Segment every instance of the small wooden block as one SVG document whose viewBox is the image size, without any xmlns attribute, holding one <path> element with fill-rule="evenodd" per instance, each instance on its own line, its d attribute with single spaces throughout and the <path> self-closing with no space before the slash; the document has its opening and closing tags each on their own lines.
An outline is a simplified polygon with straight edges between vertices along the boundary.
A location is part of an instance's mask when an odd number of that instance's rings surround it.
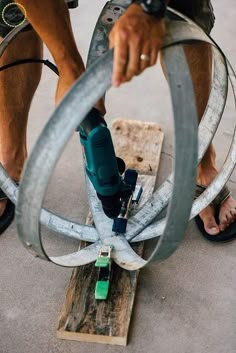
<svg viewBox="0 0 236 353">
<path fill-rule="evenodd" d="M 65 302 L 62 309 L 57 330 L 57 337 L 63 339 L 118 345 L 127 345 L 128 333 L 133 307 L 138 277 L 138 271 L 134 271 L 130 272 L 122 269 L 115 264 L 112 265 L 111 285 L 108 299 L 105 301 L 97 301 L 94 296 L 95 286 L 97 279 L 97 270 L 93 263 L 74 269 L 66 292 Z M 140 173 L 140 177 L 144 190 L 144 197 L 142 197 L 142 204 L 149 197 L 154 190 L 164 135 L 158 124 L 152 123 L 147 123 L 131 120 L 124 120 L 120 119 L 114 121 L 112 128 L 112 134 L 116 152 L 116 155 L 125 160 L 127 167 L 135 169 Z M 138 254 L 142 256 L 143 248 L 143 243 L 136 243 L 132 246 Z M 87 220 L 87 224 L 91 224 L 92 220 L 91 215 Z M 83 242 L 82 246 L 87 246 Z"/>
<path fill-rule="evenodd" d="M 112 136 L 117 156 L 121 157 L 125 162 L 128 168 L 135 169 L 141 174 L 156 176 L 158 170 L 164 134 L 159 125 L 155 123 L 148 123 L 131 120 L 116 119 L 113 123 L 112 128 Z"/>
</svg>

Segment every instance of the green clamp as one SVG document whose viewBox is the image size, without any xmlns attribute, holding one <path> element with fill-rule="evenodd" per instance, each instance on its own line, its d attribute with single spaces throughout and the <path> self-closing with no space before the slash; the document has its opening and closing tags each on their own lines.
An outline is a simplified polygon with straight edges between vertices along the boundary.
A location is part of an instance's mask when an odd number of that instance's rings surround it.
<svg viewBox="0 0 236 353">
<path fill-rule="evenodd" d="M 98 267 L 99 269 L 98 279 L 96 283 L 95 292 L 95 299 L 100 300 L 106 300 L 108 296 L 110 284 L 111 263 L 111 258 L 112 246 L 102 246 L 99 252 L 99 254 L 94 267 Z"/>
</svg>

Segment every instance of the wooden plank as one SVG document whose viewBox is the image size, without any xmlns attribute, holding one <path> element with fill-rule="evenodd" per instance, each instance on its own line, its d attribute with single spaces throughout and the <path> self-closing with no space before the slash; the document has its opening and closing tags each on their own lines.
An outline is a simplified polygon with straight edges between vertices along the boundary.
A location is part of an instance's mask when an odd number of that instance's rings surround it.
<svg viewBox="0 0 236 353">
<path fill-rule="evenodd" d="M 118 345 L 127 345 L 128 334 L 133 307 L 138 277 L 138 271 L 129 272 L 113 264 L 112 269 L 111 284 L 108 301 L 96 301 L 94 297 L 94 291 L 97 278 L 97 268 L 96 270 L 93 263 L 73 270 L 72 275 L 66 293 L 64 302 L 59 320 L 57 331 L 57 337 L 63 339 Z M 159 126 L 154 123 L 145 123 L 132 120 L 124 120 L 120 119 L 114 121 L 112 128 L 113 139 L 117 155 L 125 160 L 127 167 L 137 169 L 145 191 L 142 201 L 143 203 L 154 189 L 160 158 L 162 144 L 164 135 Z M 137 243 L 132 246 L 138 254 L 142 256 L 143 248 L 143 243 Z M 91 224 L 92 220 L 91 216 L 87 219 L 87 224 Z"/>
<path fill-rule="evenodd" d="M 128 167 L 138 170 L 140 174 L 156 176 L 158 170 L 162 145 L 164 134 L 159 125 L 155 123 L 139 122 L 141 121 L 116 119 L 113 123 L 112 128 L 112 136 L 116 152 L 117 155 L 124 159 Z"/>
</svg>

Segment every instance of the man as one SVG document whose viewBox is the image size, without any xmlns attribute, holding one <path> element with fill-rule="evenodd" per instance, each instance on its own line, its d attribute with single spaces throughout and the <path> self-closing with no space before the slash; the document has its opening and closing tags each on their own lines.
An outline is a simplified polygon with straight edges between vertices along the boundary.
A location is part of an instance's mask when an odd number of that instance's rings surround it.
<svg viewBox="0 0 236 353">
<path fill-rule="evenodd" d="M 84 71 L 84 65 L 73 36 L 68 9 L 64 0 L 21 0 L 20 4 L 26 9 L 28 19 L 34 29 L 30 27 L 19 35 L 8 48 L 0 60 L 0 67 L 15 60 L 42 56 L 42 41 L 47 45 L 53 56 L 60 74 L 55 97 L 56 105 L 73 83 Z M 127 10 L 114 26 L 110 34 L 110 47 L 114 47 L 114 65 L 112 82 L 115 87 L 132 79 L 135 75 L 139 75 L 142 71 L 156 63 L 157 57 L 165 31 L 162 8 L 164 1 L 159 1 L 160 8 L 157 13 L 145 8 L 145 0 L 138 0 L 133 2 Z M 19 181 L 23 165 L 27 155 L 26 144 L 26 129 L 28 113 L 32 98 L 39 82 L 41 74 L 41 67 L 36 63 L 35 65 L 23 65 L 0 73 L 0 161 L 14 180 Z M 211 82 L 211 50 L 208 44 L 201 43 L 186 45 L 185 49 L 194 85 L 198 114 L 200 120 L 207 104 Z M 200 213 L 207 236 L 212 240 L 226 240 L 224 232 L 236 218 L 236 201 L 226 192 L 218 206 L 219 220 L 217 224 L 215 217 L 215 208 L 211 205 Z M 171 0 L 164 2 L 195 20 L 208 34 L 212 28 L 214 23 L 214 17 L 210 0 Z M 211 144 L 198 168 L 198 184 L 208 186 L 217 174 L 214 149 Z M 6 216 L 7 210 L 7 200 L 1 200 L 0 205 L 0 233 L 11 223 Z M 102 100 L 96 105 L 104 114 L 105 110 Z M 0 29 L 4 28 L 7 33 L 10 29 L 2 23 Z M 230 239 L 234 237 L 235 233 L 230 235 Z M 9 0 L 0 0 L 1 1 L 9 2 Z"/>
</svg>

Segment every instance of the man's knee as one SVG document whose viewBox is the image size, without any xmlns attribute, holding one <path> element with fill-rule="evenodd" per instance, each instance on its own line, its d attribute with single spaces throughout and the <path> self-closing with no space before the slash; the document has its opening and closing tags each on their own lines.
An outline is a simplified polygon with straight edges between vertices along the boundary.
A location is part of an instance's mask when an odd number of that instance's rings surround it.
<svg viewBox="0 0 236 353">
<path fill-rule="evenodd" d="M 18 34 L 16 38 L 10 43 L 0 58 L 0 66 L 6 65 L 10 62 L 22 59 L 30 58 L 34 57 L 39 59 L 42 57 L 43 53 L 43 47 L 42 42 L 40 38 L 37 33 L 33 30 L 31 31 L 23 32 Z"/>
</svg>

